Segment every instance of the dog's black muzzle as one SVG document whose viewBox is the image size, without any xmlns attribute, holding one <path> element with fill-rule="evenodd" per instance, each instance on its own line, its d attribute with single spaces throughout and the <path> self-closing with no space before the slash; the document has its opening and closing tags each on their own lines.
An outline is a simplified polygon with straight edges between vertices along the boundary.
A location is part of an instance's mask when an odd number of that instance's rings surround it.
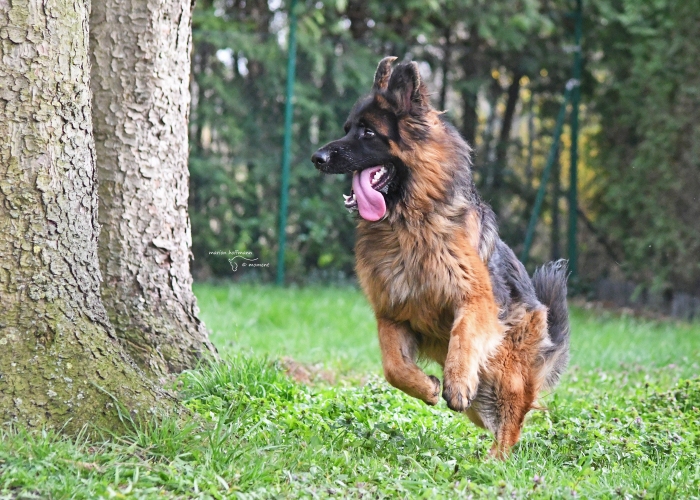
<svg viewBox="0 0 700 500">
<path fill-rule="evenodd" d="M 311 160 L 317 169 L 326 174 L 341 174 L 350 172 L 357 169 L 357 163 L 351 160 L 350 148 L 339 141 L 335 141 L 327 144 L 318 150 L 312 155 Z"/>
</svg>

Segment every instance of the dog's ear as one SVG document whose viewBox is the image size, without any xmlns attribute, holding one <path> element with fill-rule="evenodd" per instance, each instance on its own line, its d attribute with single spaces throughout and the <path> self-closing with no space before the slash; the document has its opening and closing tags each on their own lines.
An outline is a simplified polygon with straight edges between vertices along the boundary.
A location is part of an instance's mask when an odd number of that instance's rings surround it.
<svg viewBox="0 0 700 500">
<path fill-rule="evenodd" d="M 394 97 L 399 112 L 407 113 L 414 110 L 428 106 L 429 100 L 426 86 L 421 80 L 419 68 L 416 62 L 412 62 L 406 63 L 401 63 L 396 67 L 391 75 L 386 91 Z"/>
<path fill-rule="evenodd" d="M 373 89 L 381 91 L 386 90 L 391 74 L 391 64 L 398 58 L 393 56 L 383 58 L 379 63 L 374 77 L 374 84 Z"/>
</svg>

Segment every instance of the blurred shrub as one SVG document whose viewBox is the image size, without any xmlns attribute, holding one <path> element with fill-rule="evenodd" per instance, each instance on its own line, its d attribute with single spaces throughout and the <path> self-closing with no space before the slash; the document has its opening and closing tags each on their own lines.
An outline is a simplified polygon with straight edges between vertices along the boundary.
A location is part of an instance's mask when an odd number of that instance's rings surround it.
<svg viewBox="0 0 700 500">
<path fill-rule="evenodd" d="M 564 85 L 571 75 L 573 22 L 570 1 L 508 0 L 489 2 L 458 0 L 389 2 L 349 0 L 299 0 L 298 48 L 286 265 L 290 281 L 343 280 L 353 276 L 354 221 L 342 206 L 342 194 L 350 189 L 349 178 L 319 175 L 308 160 L 315 148 L 342 135 L 342 124 L 356 99 L 369 90 L 376 62 L 387 54 L 418 61 L 436 106 L 447 111 L 447 116 L 474 146 L 475 179 L 482 194 L 498 213 L 502 238 L 519 252 L 544 166 Z M 700 51 L 693 45 L 700 31 L 700 10 L 683 1 L 590 0 L 584 3 L 584 61 L 581 118 L 580 206 L 589 219 L 580 233 L 581 277 L 590 282 L 610 274 L 648 285 L 700 293 L 700 136 L 696 122 L 700 109 Z M 193 230 L 194 271 L 199 279 L 212 276 L 270 280 L 275 270 L 286 66 L 287 6 L 280 0 L 202 0 L 197 3 L 193 24 L 190 212 Z M 565 134 L 560 151 L 561 168 L 555 170 L 533 246 L 531 265 L 563 255 L 570 142 Z M 249 252 L 263 267 L 234 272 L 227 258 L 210 252 Z"/>
</svg>

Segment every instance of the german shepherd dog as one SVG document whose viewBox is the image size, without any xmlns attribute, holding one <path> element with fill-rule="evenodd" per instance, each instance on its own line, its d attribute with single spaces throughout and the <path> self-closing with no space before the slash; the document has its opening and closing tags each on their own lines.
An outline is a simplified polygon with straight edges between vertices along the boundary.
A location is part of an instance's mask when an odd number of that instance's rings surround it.
<svg viewBox="0 0 700 500">
<path fill-rule="evenodd" d="M 530 278 L 521 262 L 498 236 L 494 213 L 476 192 L 471 171 L 471 147 L 431 104 L 415 62 L 392 65 L 396 58 L 388 57 L 379 62 L 371 93 L 357 102 L 344 125 L 345 136 L 320 148 L 311 158 L 317 169 L 328 174 L 352 173 L 352 193 L 345 197 L 345 208 L 359 213 L 355 251 L 357 277 L 376 314 L 384 374 L 389 384 L 433 406 L 440 400 L 440 379 L 427 375 L 415 364 L 418 357 L 434 360 L 444 368 L 442 396 L 453 411 L 464 412 L 476 424 L 491 431 L 496 438 L 490 454 L 503 459 L 518 440 L 526 413 L 537 406 L 536 400 L 540 392 L 555 385 L 568 362 L 569 328 L 566 295 L 566 270 L 564 262 L 548 263 Z"/>
</svg>

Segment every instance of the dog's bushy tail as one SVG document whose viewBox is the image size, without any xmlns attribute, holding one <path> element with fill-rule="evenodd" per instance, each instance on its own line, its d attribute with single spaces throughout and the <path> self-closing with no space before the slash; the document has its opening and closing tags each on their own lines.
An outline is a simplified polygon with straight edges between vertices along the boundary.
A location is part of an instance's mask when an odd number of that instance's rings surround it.
<svg viewBox="0 0 700 500">
<path fill-rule="evenodd" d="M 548 308 L 547 321 L 550 344 L 544 348 L 542 354 L 545 360 L 544 388 L 551 388 L 556 384 L 568 364 L 569 356 L 569 345 L 570 329 L 567 302 L 567 263 L 564 259 L 548 263 L 535 271 L 532 279 L 537 298 Z"/>
</svg>

